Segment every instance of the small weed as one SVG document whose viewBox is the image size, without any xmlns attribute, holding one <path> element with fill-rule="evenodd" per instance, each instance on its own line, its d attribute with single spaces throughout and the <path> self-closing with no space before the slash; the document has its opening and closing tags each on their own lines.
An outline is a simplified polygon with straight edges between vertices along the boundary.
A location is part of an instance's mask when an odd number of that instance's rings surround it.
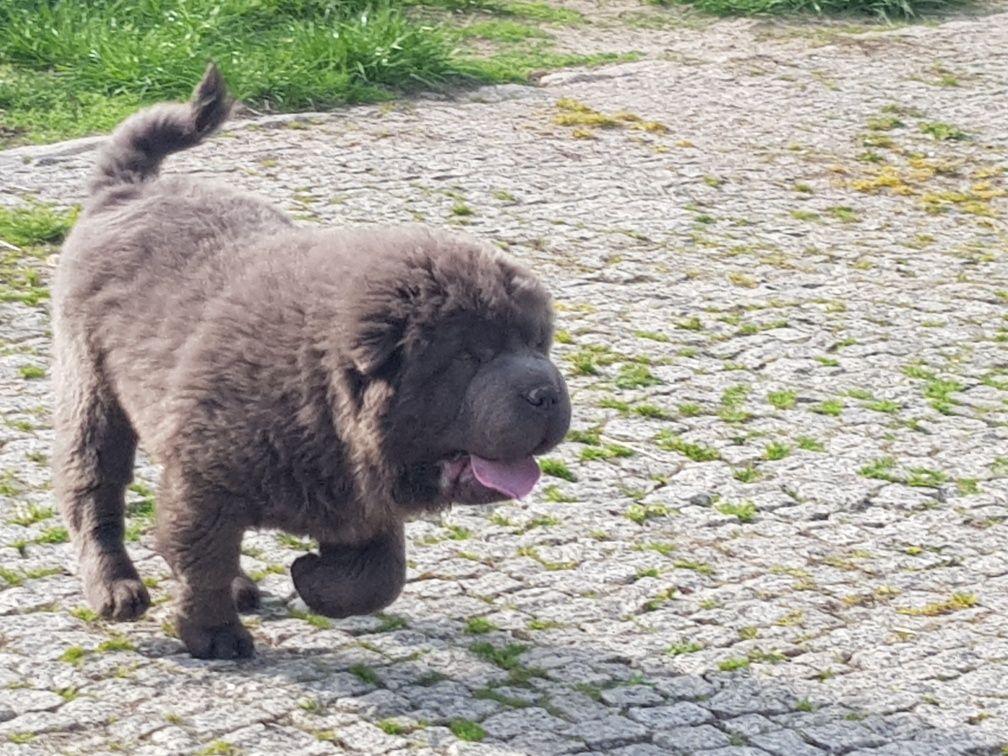
<svg viewBox="0 0 1008 756">
<path fill-rule="evenodd" d="M 659 504 L 651 504 L 647 505 L 635 504 L 627 508 L 625 513 L 625 517 L 638 525 L 642 525 L 649 520 L 661 517 L 669 517 L 670 511 L 667 506 Z"/>
<path fill-rule="evenodd" d="M 310 697 L 299 700 L 298 707 L 307 713 L 317 715 L 323 713 L 324 707 L 318 699 L 311 697 Z"/>
<path fill-rule="evenodd" d="M 745 669 L 750 666 L 750 660 L 746 658 L 733 658 L 722 661 L 718 665 L 718 670 L 728 672 Z"/>
<path fill-rule="evenodd" d="M 786 410 L 790 409 L 795 405 L 797 398 L 797 393 L 791 390 L 783 390 L 779 391 L 771 392 L 767 395 L 768 402 L 777 409 L 782 410 Z"/>
<path fill-rule="evenodd" d="M 218 740 L 211 743 L 197 752 L 197 756 L 240 756 L 242 752 L 237 746 L 222 740 Z"/>
<path fill-rule="evenodd" d="M 482 741 L 486 735 L 485 730 L 477 723 L 473 721 L 462 719 L 454 719 L 449 725 L 451 732 L 458 738 L 463 741 L 476 742 Z"/>
<path fill-rule="evenodd" d="M 83 607 L 70 610 L 70 615 L 82 621 L 89 623 L 97 622 L 100 618 L 98 614 L 93 611 L 89 608 Z"/>
<path fill-rule="evenodd" d="M 791 448 L 786 444 L 779 442 L 772 442 L 765 447 L 765 456 L 767 460 L 774 461 L 783 459 L 791 453 Z"/>
<path fill-rule="evenodd" d="M 19 368 L 19 373 L 21 377 L 27 380 L 34 380 L 44 378 L 46 374 L 45 369 L 37 366 L 23 366 Z"/>
<path fill-rule="evenodd" d="M 448 524 L 443 527 L 448 533 L 448 539 L 457 541 L 466 540 L 472 537 L 472 531 L 462 526 L 454 524 Z"/>
<path fill-rule="evenodd" d="M 20 511 L 14 516 L 6 520 L 10 524 L 24 526 L 26 527 L 54 516 L 54 510 L 50 507 L 45 507 L 33 504 L 30 504 L 24 509 Z"/>
<path fill-rule="evenodd" d="M 70 646 L 59 658 L 60 660 L 74 665 L 78 665 L 82 663 L 84 659 L 90 652 L 82 647 L 76 646 Z"/>
<path fill-rule="evenodd" d="M 133 643 L 123 637 L 118 637 L 107 640 L 100 643 L 96 650 L 102 653 L 114 651 L 134 651 L 135 647 Z"/>
<path fill-rule="evenodd" d="M 704 650 L 704 645 L 694 642 L 682 641 L 672 645 L 666 650 L 666 654 L 673 656 L 677 656 L 694 653 Z"/>
<path fill-rule="evenodd" d="M 411 726 L 399 723 L 391 719 L 386 719 L 378 722 L 377 725 L 382 731 L 389 735 L 402 735 L 407 734 L 413 730 Z"/>
<path fill-rule="evenodd" d="M 716 509 L 722 514 L 736 517 L 740 523 L 750 523 L 755 519 L 757 512 L 756 506 L 752 502 L 746 501 L 745 502 L 735 503 L 723 502 L 716 505 Z"/>
<path fill-rule="evenodd" d="M 358 664 L 350 667 L 348 671 L 362 681 L 371 685 L 380 685 L 380 679 L 377 673 L 372 669 L 366 665 Z"/>
<path fill-rule="evenodd" d="M 868 478 L 894 482 L 899 479 L 895 472 L 896 462 L 894 458 L 888 456 L 879 458 L 860 469 L 859 474 Z"/>
<path fill-rule="evenodd" d="M 686 402 L 679 405 L 677 409 L 677 412 L 684 417 L 695 417 L 703 414 L 703 409 L 699 404 Z"/>
<path fill-rule="evenodd" d="M 625 458 L 634 456 L 635 452 L 628 447 L 617 444 L 608 444 L 601 446 L 589 446 L 582 449 L 580 455 L 580 459 L 584 461 L 600 460 L 602 461 L 614 458 Z"/>
<path fill-rule="evenodd" d="M 713 575 L 714 571 L 712 567 L 705 563 L 686 560 L 675 560 L 673 563 L 673 567 L 692 571 L 704 576 L 709 576 Z"/>
<path fill-rule="evenodd" d="M 763 477 L 761 472 L 757 468 L 750 464 L 743 468 L 739 468 L 733 472 L 733 478 L 743 483 L 752 483 L 758 481 Z"/>
<path fill-rule="evenodd" d="M 651 404 L 641 404 L 633 406 L 633 413 L 639 416 L 651 419 L 666 420 L 671 418 L 670 414 L 658 406 Z"/>
<path fill-rule="evenodd" d="M 571 482 L 576 482 L 577 478 L 571 470 L 562 461 L 554 459 L 541 459 L 540 464 L 541 472 L 545 475 L 562 479 Z"/>
<path fill-rule="evenodd" d="M 667 451 L 673 451 L 681 454 L 696 462 L 708 462 L 720 459 L 720 453 L 715 449 L 699 444 L 686 442 L 677 435 L 667 431 L 662 431 L 656 439 L 658 446 Z"/>
<path fill-rule="evenodd" d="M 823 452 L 825 449 L 824 445 L 818 440 L 808 436 L 800 436 L 797 440 L 797 444 L 799 448 L 806 451 L 819 452 Z"/>
<path fill-rule="evenodd" d="M 915 487 L 938 488 L 946 482 L 948 478 L 942 471 L 921 467 L 909 468 L 906 481 L 907 485 Z"/>
<path fill-rule="evenodd" d="M 921 133 L 926 134 L 939 141 L 959 141 L 968 139 L 969 137 L 967 133 L 950 124 L 939 122 L 927 122 L 920 125 L 919 129 Z"/>
<path fill-rule="evenodd" d="M 812 406 L 810 410 L 816 413 L 831 416 L 839 416 L 843 411 L 845 405 L 842 400 L 834 399 L 830 399 Z"/>
<path fill-rule="evenodd" d="M 836 219 L 844 223 L 855 223 L 861 220 L 854 209 L 846 206 L 833 206 L 828 208 L 827 207 L 827 212 Z"/>
<path fill-rule="evenodd" d="M 622 389 L 635 389 L 661 384 L 661 380 L 654 376 L 648 368 L 643 365 L 636 364 L 625 366 L 621 368 L 614 381 L 616 387 Z"/>
<path fill-rule="evenodd" d="M 294 609 L 289 609 L 288 613 L 291 617 L 302 620 L 316 628 L 324 630 L 331 628 L 331 622 L 328 618 L 311 612 Z"/>
<path fill-rule="evenodd" d="M 464 631 L 468 634 L 485 634 L 498 629 L 495 624 L 481 617 L 474 617 L 466 621 Z"/>
<path fill-rule="evenodd" d="M 285 547 L 307 552 L 313 550 L 316 546 L 315 541 L 298 538 L 287 533 L 277 533 L 276 540 Z"/>
<path fill-rule="evenodd" d="M 913 616 L 936 616 L 949 614 L 976 606 L 978 600 L 975 595 L 957 593 L 943 601 L 931 603 L 919 608 L 910 607 L 897 609 L 897 613 Z"/>
</svg>

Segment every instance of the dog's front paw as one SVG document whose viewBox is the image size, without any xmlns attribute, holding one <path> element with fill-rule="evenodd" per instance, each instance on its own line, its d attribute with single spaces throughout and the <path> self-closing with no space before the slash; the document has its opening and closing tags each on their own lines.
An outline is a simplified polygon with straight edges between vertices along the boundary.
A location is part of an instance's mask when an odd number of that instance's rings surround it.
<svg viewBox="0 0 1008 756">
<path fill-rule="evenodd" d="M 98 564 L 82 562 L 82 579 L 85 596 L 91 608 L 103 618 L 119 621 L 128 621 L 137 619 L 143 615 L 151 604 L 148 590 L 131 565 L 125 566 L 118 565 L 110 566 L 94 560 Z"/>
<path fill-rule="evenodd" d="M 297 592 L 312 611 L 329 617 L 340 618 L 373 613 L 389 605 L 398 597 L 405 579 L 405 564 L 400 551 L 379 538 L 360 547 L 336 546 L 323 546 L 322 555 L 306 554 L 295 560 L 291 567 L 292 578 Z"/>
<path fill-rule="evenodd" d="M 179 635 L 192 656 L 201 659 L 234 659 L 249 658 L 254 655 L 254 642 L 250 633 L 238 622 L 208 627 L 180 618 L 178 622 Z"/>
</svg>

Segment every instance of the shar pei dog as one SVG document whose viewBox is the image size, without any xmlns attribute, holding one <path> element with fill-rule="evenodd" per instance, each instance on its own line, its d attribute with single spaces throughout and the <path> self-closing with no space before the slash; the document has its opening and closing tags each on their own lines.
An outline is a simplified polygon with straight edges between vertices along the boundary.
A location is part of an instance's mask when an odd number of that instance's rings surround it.
<svg viewBox="0 0 1008 756">
<path fill-rule="evenodd" d="M 296 558 L 291 567 L 294 586 L 311 610 L 334 617 L 373 613 L 398 597 L 406 576 L 404 522 L 418 514 L 460 504 L 487 503 L 526 496 L 540 476 L 535 456 L 555 447 L 568 431 L 571 409 L 566 384 L 549 357 L 553 332 L 553 309 L 548 291 L 527 269 L 473 238 L 416 227 L 302 228 L 269 204 L 221 185 L 157 174 L 164 156 L 197 145 L 224 122 L 232 104 L 225 83 L 212 63 L 187 104 L 161 104 L 139 111 L 119 126 L 100 152 L 83 213 L 64 245 L 53 290 L 55 423 L 54 490 L 76 547 L 84 593 L 94 610 L 117 621 L 138 618 L 149 606 L 149 595 L 124 547 L 124 499 L 139 442 L 163 468 L 156 508 L 156 542 L 177 580 L 177 631 L 191 655 L 203 658 L 249 657 L 254 643 L 237 614 L 259 604 L 257 586 L 240 569 L 240 546 L 246 528 L 274 528 L 317 539 L 320 551 Z"/>
</svg>

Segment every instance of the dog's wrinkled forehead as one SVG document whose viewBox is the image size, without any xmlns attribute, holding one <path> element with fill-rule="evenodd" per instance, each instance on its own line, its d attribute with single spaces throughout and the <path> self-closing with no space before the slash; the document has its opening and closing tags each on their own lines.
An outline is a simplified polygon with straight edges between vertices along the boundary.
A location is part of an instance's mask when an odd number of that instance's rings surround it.
<svg viewBox="0 0 1008 756">
<path fill-rule="evenodd" d="M 467 238 L 431 234 L 418 237 L 404 252 L 377 261 L 367 277 L 365 290 L 358 293 L 362 298 L 360 329 L 357 333 L 358 363 L 374 367 L 397 349 L 422 346 L 448 325 L 466 326 L 471 330 L 507 332 L 536 348 L 546 348 L 552 337 L 553 320 L 551 298 L 546 289 L 530 271 L 491 247 Z"/>
</svg>

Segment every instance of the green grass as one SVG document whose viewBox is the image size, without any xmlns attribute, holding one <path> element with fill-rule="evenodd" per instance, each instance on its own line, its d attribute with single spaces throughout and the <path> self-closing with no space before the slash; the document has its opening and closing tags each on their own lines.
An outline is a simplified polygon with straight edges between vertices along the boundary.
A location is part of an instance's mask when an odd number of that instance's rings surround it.
<svg viewBox="0 0 1008 756">
<path fill-rule="evenodd" d="M 707 462 L 721 459 L 717 449 L 712 448 L 699 444 L 687 442 L 674 434 L 664 431 L 656 438 L 657 445 L 664 450 L 677 452 L 696 462 Z"/>
<path fill-rule="evenodd" d="M 485 730 L 477 723 L 473 721 L 462 719 L 452 720 L 449 726 L 453 734 L 461 740 L 475 742 L 481 741 L 485 738 L 486 734 Z"/>
<path fill-rule="evenodd" d="M 562 479 L 571 482 L 576 482 L 578 477 L 570 470 L 566 464 L 559 460 L 553 459 L 541 459 L 539 462 L 542 473 L 545 475 Z"/>
<path fill-rule="evenodd" d="M 682 0 L 702 11 L 710 14 L 732 16 L 813 14 L 849 16 L 865 16 L 882 18 L 905 19 L 942 12 L 963 4 L 955 0 Z M 658 4 L 670 4 L 670 0 L 659 0 Z"/>
<path fill-rule="evenodd" d="M 32 0 L 8 0 L 0 5 L 0 145 L 66 137 L 106 130 L 142 103 L 187 97 L 209 59 L 218 60 L 237 98 L 265 110 L 321 109 L 346 103 L 386 100 L 392 92 L 423 88 L 464 73 L 461 61 L 453 54 L 454 38 L 443 27 L 412 21 L 397 3 L 378 0 L 346 0 L 337 4 L 323 0 L 260 0 L 147 0 L 141 3 L 101 0 L 41 4 Z"/>
<path fill-rule="evenodd" d="M 58 244 L 64 239 L 76 219 L 78 210 L 60 211 L 51 206 L 37 202 L 33 202 L 25 206 L 14 208 L 0 207 L 0 240 L 21 247 L 27 247 L 48 244 Z M 3 147 L 4 122 L 3 107 L 3 69 L 0 67 L 0 148 Z M 0 40 L 4 32 L 0 30 Z"/>
<path fill-rule="evenodd" d="M 791 453 L 791 448 L 786 444 L 779 442 L 770 442 L 765 448 L 765 456 L 767 460 L 774 461 L 783 459 Z"/>
<path fill-rule="evenodd" d="M 368 666 L 362 664 L 358 664 L 350 667 L 348 671 L 362 681 L 372 685 L 379 685 L 381 681 L 376 672 Z"/>
<path fill-rule="evenodd" d="M 520 644 L 510 644 L 499 648 L 488 642 L 482 641 L 471 645 L 470 650 L 477 656 L 484 660 L 493 664 L 501 669 L 512 670 L 520 667 L 519 656 L 529 648 Z"/>
<path fill-rule="evenodd" d="M 752 502 L 746 501 L 747 502 L 734 503 L 724 502 L 716 505 L 716 509 L 723 514 L 736 517 L 739 522 L 744 523 L 750 523 L 755 519 L 757 512 L 757 508 Z"/>
<path fill-rule="evenodd" d="M 499 628 L 495 624 L 481 617 L 474 617 L 466 621 L 464 631 L 469 634 L 485 634 L 493 631 Z"/>
<path fill-rule="evenodd" d="M 796 392 L 789 390 L 782 390 L 780 391 L 770 392 L 767 396 L 768 402 L 777 409 L 782 410 L 790 409 L 795 405 L 797 398 Z"/>
</svg>

